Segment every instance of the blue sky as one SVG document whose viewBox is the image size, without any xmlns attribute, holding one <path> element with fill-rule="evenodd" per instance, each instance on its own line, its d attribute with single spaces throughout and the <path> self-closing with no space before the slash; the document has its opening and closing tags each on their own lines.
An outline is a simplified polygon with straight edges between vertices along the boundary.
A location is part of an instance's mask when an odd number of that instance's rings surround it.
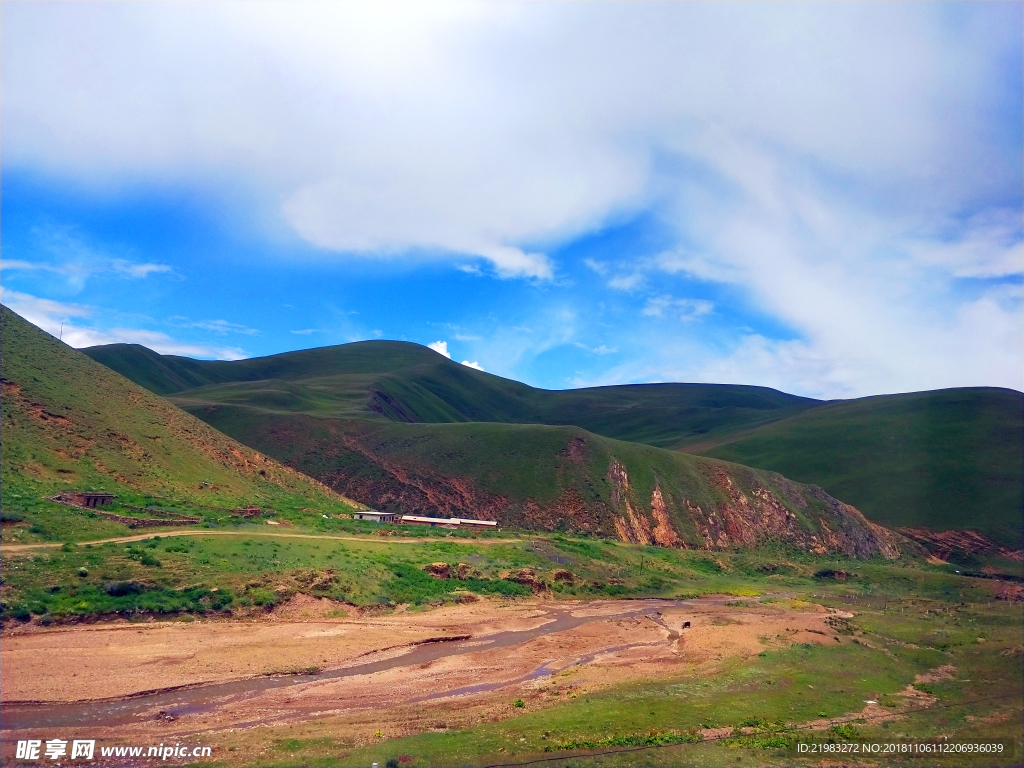
<svg viewBox="0 0 1024 768">
<path fill-rule="evenodd" d="M 977 384 L 1024 389 L 1023 195 L 1021 3 L 712 4 L 252 3 L 69 4 L 8 2 L 2 32 L 2 300 L 8 306 L 77 347 L 128 340 L 166 353 L 229 359 L 374 338 L 416 341 L 485 370 L 548 388 L 657 381 L 704 381 L 758 384 L 824 399 Z"/>
</svg>

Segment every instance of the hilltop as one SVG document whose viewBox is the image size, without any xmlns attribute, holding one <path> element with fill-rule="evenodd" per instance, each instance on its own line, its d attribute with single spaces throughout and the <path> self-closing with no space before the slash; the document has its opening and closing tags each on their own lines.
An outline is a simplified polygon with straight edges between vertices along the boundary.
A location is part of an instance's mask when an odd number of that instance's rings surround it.
<svg viewBox="0 0 1024 768">
<path fill-rule="evenodd" d="M 596 436 L 732 461 L 816 485 L 862 510 L 871 520 L 888 526 L 978 531 L 1003 546 L 1019 549 L 1024 501 L 1024 394 L 1000 388 L 967 388 L 824 402 L 754 386 L 699 384 L 645 384 L 552 391 L 542 390 L 460 365 L 424 347 L 404 342 L 368 341 L 233 362 L 203 361 L 160 355 L 132 344 L 95 347 L 85 352 L 241 440 L 264 440 L 265 450 L 284 460 L 308 462 L 286 438 L 256 438 L 257 424 L 271 416 L 277 425 L 294 418 L 313 429 L 317 422 L 297 418 L 331 419 L 334 428 L 358 437 L 375 428 L 391 435 L 390 423 L 423 425 L 407 432 L 429 436 L 455 434 L 438 428 L 444 424 L 475 423 L 574 426 Z M 440 470 L 444 461 L 426 456 L 419 463 Z M 299 442 L 299 429 L 286 429 Z M 499 441 L 502 428 L 490 430 Z"/>
<path fill-rule="evenodd" d="M 224 435 L 157 396 L 57 340 L 3 306 L 2 311 L 2 473 L 5 541 L 39 538 L 71 537 L 87 531 L 109 533 L 129 530 L 124 525 L 99 519 L 94 514 L 41 500 L 66 490 L 107 491 L 138 506 L 156 505 L 205 513 L 250 505 L 293 510 L 304 505 L 319 505 L 339 511 L 349 510 L 353 504 L 325 486 Z"/>
</svg>

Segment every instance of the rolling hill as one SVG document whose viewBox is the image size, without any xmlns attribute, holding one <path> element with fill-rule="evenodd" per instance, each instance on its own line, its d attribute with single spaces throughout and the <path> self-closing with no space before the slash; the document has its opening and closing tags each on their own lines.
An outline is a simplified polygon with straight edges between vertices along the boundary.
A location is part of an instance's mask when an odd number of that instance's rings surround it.
<svg viewBox="0 0 1024 768">
<path fill-rule="evenodd" d="M 1006 546 L 1020 549 L 1024 455 L 1024 395 L 1011 390 L 991 388 L 967 388 L 874 397 L 830 403 L 744 432 L 684 446 L 683 450 L 774 470 L 798 481 L 818 483 L 840 498 L 850 500 L 874 519 L 901 526 L 935 529 L 973 529 Z"/>
<path fill-rule="evenodd" d="M 141 346 L 120 344 L 87 348 L 84 353 L 158 394 L 205 402 L 241 404 L 268 412 L 417 423 L 488 422 L 577 426 L 611 438 L 672 448 L 681 442 L 729 432 L 780 419 L 815 405 L 819 402 L 761 387 L 699 384 L 647 384 L 559 391 L 542 390 L 463 366 L 421 345 L 390 341 L 368 341 L 238 361 L 200 361 L 157 354 Z"/>
<path fill-rule="evenodd" d="M 856 509 L 833 498 L 819 488 L 792 483 L 778 474 L 649 446 L 601 437 L 576 427 L 475 422 L 412 424 L 254 411 L 245 405 L 191 405 L 212 425 L 318 479 L 338 491 L 379 508 L 409 513 L 493 519 L 503 525 L 539 530 L 584 533 L 639 543 L 707 549 L 751 548 L 777 541 L 814 553 L 838 552 L 857 557 L 885 556 L 916 550 L 912 543 L 866 520 Z"/>
<path fill-rule="evenodd" d="M 1024 395 L 1010 390 L 974 388 L 825 402 L 798 397 L 761 387 L 701 384 L 655 384 L 547 391 L 458 365 L 421 345 L 375 340 L 234 362 L 200 361 L 161 355 L 130 344 L 85 349 L 87 354 L 157 392 L 238 439 L 322 478 L 327 468 L 312 469 L 313 459 L 288 447 L 304 444 L 301 434 L 327 425 L 361 442 L 367 434 L 392 435 L 374 455 L 381 459 L 403 455 L 401 446 L 415 438 L 453 446 L 417 460 L 421 468 L 442 469 L 444 452 L 458 449 L 457 429 L 442 429 L 442 425 L 491 424 L 487 439 L 502 443 L 506 425 L 577 427 L 588 432 L 592 445 L 598 437 L 729 460 L 820 486 L 885 525 L 978 530 L 1003 546 L 1020 548 L 1024 427 Z M 481 483 L 487 468 L 466 468 L 466 476 Z M 332 483 L 360 498 L 335 472 Z M 261 425 L 275 423 L 278 437 L 270 439 Z M 535 430 L 528 439 L 541 439 Z"/>
<path fill-rule="evenodd" d="M 249 504 L 260 506 L 310 504 L 325 504 L 340 511 L 349 508 L 345 499 L 322 484 L 221 434 L 166 401 L 53 338 L 3 306 L 0 321 L 2 337 L 2 472 L 4 521 L 11 522 L 21 513 L 39 507 L 40 499 L 69 489 L 111 492 L 123 498 L 157 497 L 172 502 L 227 509 Z M 52 533 L 83 516 L 77 511 L 43 502 Z"/>
</svg>

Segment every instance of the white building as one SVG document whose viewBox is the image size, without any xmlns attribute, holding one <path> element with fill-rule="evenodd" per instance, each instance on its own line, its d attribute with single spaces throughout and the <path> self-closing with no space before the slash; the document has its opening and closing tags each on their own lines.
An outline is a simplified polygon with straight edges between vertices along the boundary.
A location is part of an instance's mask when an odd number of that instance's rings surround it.
<svg viewBox="0 0 1024 768">
<path fill-rule="evenodd" d="M 396 513 L 380 512 L 376 510 L 363 510 L 352 513 L 352 518 L 356 520 L 366 520 L 381 523 L 395 523 Z"/>
</svg>

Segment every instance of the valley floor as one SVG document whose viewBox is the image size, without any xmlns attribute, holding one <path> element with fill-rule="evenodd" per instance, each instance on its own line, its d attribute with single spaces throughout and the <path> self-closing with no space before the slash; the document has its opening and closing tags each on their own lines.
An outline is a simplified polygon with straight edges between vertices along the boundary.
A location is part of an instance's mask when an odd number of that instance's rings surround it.
<svg viewBox="0 0 1024 768">
<path fill-rule="evenodd" d="M 512 726 L 520 736 L 503 734 L 483 750 L 497 759 L 552 746 L 550 729 L 537 734 L 513 724 L 562 709 L 633 699 L 635 707 L 656 708 L 641 691 L 652 686 L 680 690 L 705 685 L 708 695 L 736 687 L 723 684 L 753 663 L 778 654 L 780 662 L 795 649 L 814 658 L 803 669 L 825 690 L 845 675 L 838 669 L 884 650 L 878 639 L 846 628 L 854 613 L 781 597 L 768 601 L 713 596 L 687 600 L 567 601 L 485 599 L 428 610 L 362 611 L 322 598 L 297 595 L 261 618 L 181 621 L 106 622 L 48 629 L 31 625 L 6 632 L 1 650 L 4 765 L 17 739 L 88 737 L 99 744 L 210 744 L 217 765 L 310 764 L 309 756 L 293 759 L 288 749 L 312 748 L 318 764 L 363 764 L 392 752 L 405 741 Z M 815 702 L 802 719 L 802 727 L 824 732 L 854 720 L 883 725 L 936 703 L 934 696 L 909 684 L 897 691 L 885 674 L 873 669 L 868 689 L 831 694 L 827 713 Z M 704 712 L 693 737 L 715 742 L 730 736 L 753 739 L 770 719 L 756 717 L 730 723 Z M 945 664 L 907 679 L 920 685 L 955 678 L 956 666 Z M 749 675 L 740 688 L 755 700 L 763 682 Z M 778 694 L 800 683 L 783 673 L 776 681 Z M 404 764 L 439 764 L 410 754 Z M 316 735 L 306 740 L 286 737 L 295 734 Z M 129 764 L 110 757 L 110 765 Z"/>
<path fill-rule="evenodd" d="M 96 740 L 96 761 L 64 760 L 63 765 L 369 766 L 542 765 L 818 765 L 823 761 L 791 752 L 800 737 L 851 744 L 858 738 L 999 738 L 1010 751 L 971 765 L 1018 765 L 1023 754 L 1022 621 L 1018 582 L 960 573 L 951 564 L 841 560 L 785 550 L 709 552 L 648 547 L 551 535 L 489 540 L 326 535 L 312 531 L 266 532 L 255 526 L 240 530 L 163 532 L 82 543 L 3 546 L 5 619 L 0 654 L 0 764 L 39 765 L 16 755 L 18 741 Z M 210 747 L 210 756 L 141 757 L 100 751 L 162 744 Z M 866 765 L 957 765 L 963 761 L 868 758 L 849 762 Z"/>
</svg>

